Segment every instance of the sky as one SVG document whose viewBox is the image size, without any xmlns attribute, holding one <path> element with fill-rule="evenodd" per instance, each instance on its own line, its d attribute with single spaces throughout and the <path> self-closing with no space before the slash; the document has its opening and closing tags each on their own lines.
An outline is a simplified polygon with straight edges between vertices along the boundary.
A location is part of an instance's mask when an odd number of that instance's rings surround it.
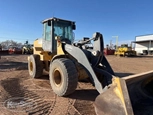
<svg viewBox="0 0 153 115">
<path fill-rule="evenodd" d="M 82 39 L 84 37 L 92 37 L 93 33 L 98 32 L 102 33 L 103 35 L 105 45 L 110 43 L 111 40 L 113 44 L 116 44 L 116 38 L 111 36 L 119 36 L 118 40 L 119 44 L 122 43 L 128 43 L 135 40 L 135 36 L 143 35 L 148 34 L 153 34 L 153 0 L 0 0 L 0 42 L 7 40 L 12 40 L 24 43 L 27 39 L 31 43 L 33 43 L 35 39 L 42 37 L 43 30 L 43 26 L 41 23 L 41 21 L 47 18 L 56 17 L 64 19 L 71 20 L 76 22 L 76 30 L 74 31 L 76 40 Z"/>
</svg>

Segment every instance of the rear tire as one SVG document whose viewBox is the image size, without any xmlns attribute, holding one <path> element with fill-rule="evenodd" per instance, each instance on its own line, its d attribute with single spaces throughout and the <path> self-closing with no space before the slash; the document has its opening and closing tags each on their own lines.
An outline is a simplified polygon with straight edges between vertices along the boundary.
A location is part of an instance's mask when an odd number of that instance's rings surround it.
<svg viewBox="0 0 153 115">
<path fill-rule="evenodd" d="M 74 92 L 77 86 L 78 80 L 78 74 L 76 68 L 74 64 L 71 60 L 65 58 L 61 58 L 59 59 L 55 59 L 50 65 L 50 70 L 49 74 L 50 78 L 50 83 L 53 90 L 58 96 L 66 96 Z"/>
<path fill-rule="evenodd" d="M 43 65 L 41 59 L 40 61 L 40 56 L 38 55 L 30 55 L 28 62 L 28 66 L 29 74 L 32 78 L 38 78 L 42 76 L 43 72 Z"/>
</svg>

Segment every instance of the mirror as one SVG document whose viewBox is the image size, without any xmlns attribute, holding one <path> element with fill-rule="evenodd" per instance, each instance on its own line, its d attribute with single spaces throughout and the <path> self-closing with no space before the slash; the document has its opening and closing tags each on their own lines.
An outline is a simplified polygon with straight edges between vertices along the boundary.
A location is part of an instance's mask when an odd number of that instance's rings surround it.
<svg viewBox="0 0 153 115">
<path fill-rule="evenodd" d="M 73 31 L 74 30 L 76 30 L 76 25 L 74 23 L 72 26 Z"/>
</svg>

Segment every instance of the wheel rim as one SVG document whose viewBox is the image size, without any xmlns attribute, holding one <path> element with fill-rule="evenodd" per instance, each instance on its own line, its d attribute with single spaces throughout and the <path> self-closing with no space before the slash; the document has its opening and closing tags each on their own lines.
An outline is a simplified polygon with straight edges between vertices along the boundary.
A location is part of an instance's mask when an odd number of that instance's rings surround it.
<svg viewBox="0 0 153 115">
<path fill-rule="evenodd" d="M 62 77 L 60 71 L 57 69 L 55 69 L 53 73 L 53 81 L 55 85 L 59 87 L 60 85 L 61 87 L 62 81 Z"/>
<path fill-rule="evenodd" d="M 33 69 L 33 64 L 30 60 L 30 70 L 32 73 Z"/>
</svg>

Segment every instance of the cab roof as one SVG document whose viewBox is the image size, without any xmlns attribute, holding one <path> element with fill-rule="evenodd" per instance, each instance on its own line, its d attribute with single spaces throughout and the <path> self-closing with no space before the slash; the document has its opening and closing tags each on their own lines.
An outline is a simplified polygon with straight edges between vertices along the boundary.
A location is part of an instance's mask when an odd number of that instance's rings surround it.
<svg viewBox="0 0 153 115">
<path fill-rule="evenodd" d="M 49 18 L 42 21 L 42 23 L 44 23 L 50 20 L 52 21 L 52 20 L 56 21 L 54 20 L 61 21 L 65 21 L 75 23 L 74 21 L 67 20 L 54 17 L 50 18 Z"/>
</svg>

